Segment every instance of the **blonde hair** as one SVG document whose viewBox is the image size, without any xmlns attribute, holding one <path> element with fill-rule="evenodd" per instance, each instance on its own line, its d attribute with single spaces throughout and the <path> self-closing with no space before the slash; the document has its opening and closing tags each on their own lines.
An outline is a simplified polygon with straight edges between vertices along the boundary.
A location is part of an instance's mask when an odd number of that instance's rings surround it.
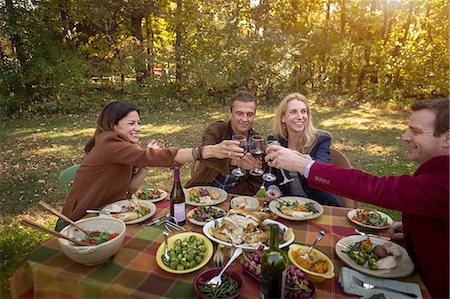
<svg viewBox="0 0 450 299">
<path fill-rule="evenodd" d="M 303 102 L 306 107 L 308 118 L 300 143 L 299 147 L 297 150 L 302 153 L 309 153 L 315 145 L 320 132 L 328 133 L 327 132 L 317 129 L 314 127 L 311 114 L 310 105 L 306 97 L 299 93 L 290 93 L 282 100 L 278 107 L 277 112 L 273 120 L 272 125 L 272 129 L 274 136 L 283 138 L 288 140 L 288 132 L 286 126 L 282 121 L 282 119 L 286 113 L 287 107 L 289 102 L 293 100 L 297 100 Z"/>
</svg>

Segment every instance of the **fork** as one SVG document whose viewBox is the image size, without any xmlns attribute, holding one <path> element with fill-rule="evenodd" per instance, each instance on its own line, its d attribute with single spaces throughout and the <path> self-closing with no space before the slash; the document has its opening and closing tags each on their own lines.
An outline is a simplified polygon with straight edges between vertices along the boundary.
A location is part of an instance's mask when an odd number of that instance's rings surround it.
<svg viewBox="0 0 450 299">
<path fill-rule="evenodd" d="M 374 289 L 378 289 L 402 294 L 409 297 L 415 298 L 419 297 L 415 294 L 402 291 L 387 287 L 383 286 L 375 286 L 368 283 L 364 282 L 356 277 L 354 276 L 352 276 L 352 277 L 356 283 L 360 286 L 361 286 L 366 290 Z"/>
<path fill-rule="evenodd" d="M 213 264 L 218 267 L 222 266 L 224 262 L 224 252 L 223 254 L 222 250 L 224 246 L 225 245 L 219 244 L 215 253 L 213 257 Z"/>
<path fill-rule="evenodd" d="M 378 238 L 386 240 L 391 240 L 391 238 L 389 237 L 380 236 L 373 234 L 368 233 L 370 234 L 368 234 L 362 231 L 359 231 L 356 227 L 355 229 L 355 233 L 365 236 L 371 237 Z"/>
<path fill-rule="evenodd" d="M 215 286 L 216 287 L 220 286 L 222 283 L 222 278 L 221 278 L 226 269 L 236 260 L 243 251 L 244 250 L 240 247 L 239 247 L 234 251 L 233 255 L 219 274 L 210 279 L 206 284 Z"/>
</svg>

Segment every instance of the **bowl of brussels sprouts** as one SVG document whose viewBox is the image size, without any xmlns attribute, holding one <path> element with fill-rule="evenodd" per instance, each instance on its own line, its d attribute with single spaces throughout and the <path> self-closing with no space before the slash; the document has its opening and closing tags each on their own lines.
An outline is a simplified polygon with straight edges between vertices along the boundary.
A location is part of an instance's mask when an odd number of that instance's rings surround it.
<svg viewBox="0 0 450 299">
<path fill-rule="evenodd" d="M 161 243 L 156 253 L 156 261 L 159 267 L 168 272 L 178 274 L 192 273 L 206 265 L 212 256 L 213 252 L 213 246 L 210 240 L 205 236 L 201 234 L 193 232 L 184 232 L 173 235 L 168 238 L 168 252 L 170 259 L 168 265 L 165 265 L 162 259 L 165 249 L 165 242 Z"/>
</svg>

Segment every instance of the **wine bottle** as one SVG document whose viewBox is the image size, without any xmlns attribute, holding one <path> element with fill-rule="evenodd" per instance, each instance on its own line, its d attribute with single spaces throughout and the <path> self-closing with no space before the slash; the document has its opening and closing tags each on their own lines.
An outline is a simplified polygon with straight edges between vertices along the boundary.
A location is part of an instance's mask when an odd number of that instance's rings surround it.
<svg viewBox="0 0 450 299">
<path fill-rule="evenodd" d="M 179 225 L 184 225 L 186 218 L 185 195 L 182 187 L 180 181 L 180 170 L 179 166 L 175 166 L 173 170 L 174 176 L 174 180 L 173 185 L 170 196 L 170 213 L 175 219 Z"/>
<path fill-rule="evenodd" d="M 260 298 L 284 298 L 286 270 L 287 261 L 285 255 L 279 250 L 279 227 L 274 224 L 270 224 L 270 244 L 268 249 L 263 252 L 261 263 L 261 275 L 260 294 Z"/>
</svg>

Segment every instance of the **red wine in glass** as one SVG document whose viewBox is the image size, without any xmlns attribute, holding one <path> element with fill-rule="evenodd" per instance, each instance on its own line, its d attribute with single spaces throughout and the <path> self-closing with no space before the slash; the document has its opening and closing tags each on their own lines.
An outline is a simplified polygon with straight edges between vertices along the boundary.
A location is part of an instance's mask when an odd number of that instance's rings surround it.
<svg viewBox="0 0 450 299">
<path fill-rule="evenodd" d="M 246 136 L 242 135 L 233 135 L 231 140 L 235 140 L 239 141 L 239 146 L 244 149 L 245 152 L 247 144 L 247 140 Z M 240 177 L 244 176 L 246 174 L 245 170 L 241 169 L 239 163 L 238 166 L 236 168 L 232 169 L 231 173 L 235 176 Z"/>
<path fill-rule="evenodd" d="M 265 139 L 261 136 L 257 135 L 253 135 L 252 137 L 251 135 L 251 141 L 249 150 L 253 157 L 257 158 L 258 159 L 262 159 L 265 154 L 265 148 L 266 144 L 265 143 Z M 264 173 L 263 169 L 259 168 L 258 168 L 251 170 L 250 173 L 255 176 L 260 176 L 264 174 Z"/>
</svg>

